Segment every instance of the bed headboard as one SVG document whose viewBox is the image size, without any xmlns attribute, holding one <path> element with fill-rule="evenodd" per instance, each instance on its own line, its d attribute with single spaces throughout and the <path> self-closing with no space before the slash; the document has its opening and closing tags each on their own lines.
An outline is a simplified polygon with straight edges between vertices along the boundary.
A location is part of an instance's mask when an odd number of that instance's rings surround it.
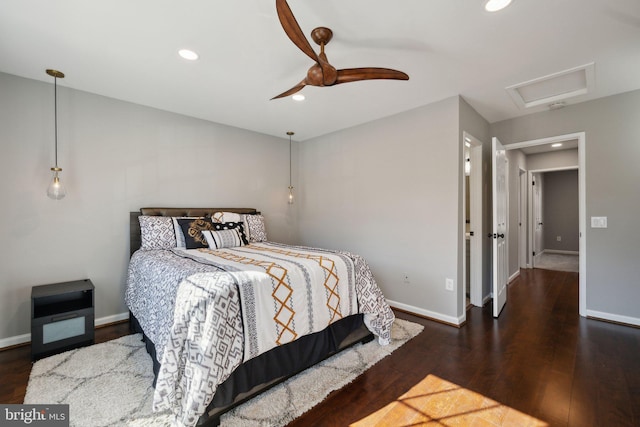
<svg viewBox="0 0 640 427">
<path fill-rule="evenodd" d="M 242 214 L 259 214 L 260 212 L 253 208 L 163 208 L 150 207 L 142 208 L 136 212 L 130 212 L 130 256 L 141 247 L 141 236 L 140 225 L 138 219 L 139 215 L 160 216 L 166 216 L 209 217 L 216 212 L 232 212 Z"/>
</svg>

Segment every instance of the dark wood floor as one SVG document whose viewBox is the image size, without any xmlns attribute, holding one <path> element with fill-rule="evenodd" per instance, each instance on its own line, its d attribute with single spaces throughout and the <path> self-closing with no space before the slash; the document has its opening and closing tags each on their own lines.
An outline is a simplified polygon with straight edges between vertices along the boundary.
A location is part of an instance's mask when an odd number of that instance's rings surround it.
<svg viewBox="0 0 640 427">
<path fill-rule="evenodd" d="M 328 399 L 294 422 L 290 426 L 346 426 L 387 405 L 430 374 L 462 386 L 555 426 L 640 426 L 640 329 L 581 318 L 578 314 L 578 273 L 537 270 L 527 270 L 509 286 L 509 300 L 499 319 L 492 318 L 490 307 L 469 309 L 466 326 L 458 329 L 399 312 L 397 317 L 424 324 L 425 330 L 398 350 L 374 366 L 348 386 L 331 394 Z M 0 352 L 0 403 L 22 403 L 31 366 L 28 346 Z M 102 342 L 128 333 L 128 324 L 121 324 L 98 329 L 95 341 Z"/>
</svg>

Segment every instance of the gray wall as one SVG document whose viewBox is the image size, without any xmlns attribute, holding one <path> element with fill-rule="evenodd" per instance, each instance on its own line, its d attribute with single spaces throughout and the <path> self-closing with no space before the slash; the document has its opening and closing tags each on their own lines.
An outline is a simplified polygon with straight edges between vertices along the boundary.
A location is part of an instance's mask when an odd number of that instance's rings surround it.
<svg viewBox="0 0 640 427">
<path fill-rule="evenodd" d="M 586 132 L 586 143 L 585 152 L 586 208 L 587 224 L 591 216 L 608 216 L 608 229 L 592 229 L 588 224 L 586 231 L 586 259 L 587 314 L 598 316 L 605 314 L 618 320 L 640 323 L 640 287 L 638 279 L 640 272 L 637 247 L 640 241 L 640 229 L 637 224 L 640 213 L 640 171 L 636 161 L 640 156 L 640 122 L 638 118 L 640 110 L 640 90 L 569 106 L 562 109 L 533 114 L 492 124 L 491 133 L 499 137 L 503 143 L 507 144 L 582 131 Z"/>
<path fill-rule="evenodd" d="M 325 247 L 346 249 L 364 256 L 384 294 L 389 300 L 408 306 L 417 311 L 452 322 L 459 317 L 457 298 L 458 292 L 445 291 L 445 278 L 453 278 L 461 293 L 463 281 L 459 273 L 462 246 L 458 243 L 462 226 L 461 196 L 462 163 L 461 140 L 458 132 L 459 112 L 459 98 L 455 97 L 397 115 L 313 139 L 300 144 L 301 191 L 299 196 L 300 236 L 302 244 Z M 403 283 L 406 275 L 411 283 Z"/>
<path fill-rule="evenodd" d="M 128 256 L 128 212 L 150 205 L 185 206 L 235 206 L 254 207 L 264 212 L 269 238 L 285 242 L 296 242 L 295 208 L 286 204 L 289 160 L 288 140 L 268 136 L 115 100 L 58 86 L 59 148 L 59 163 L 69 195 L 61 201 L 47 199 L 46 190 L 54 160 L 53 85 L 0 73 L 0 158 L 2 206 L 0 214 L 0 339 L 30 333 L 30 286 L 90 277 L 96 286 L 96 317 L 100 318 L 126 312 L 123 296 Z"/>
<path fill-rule="evenodd" d="M 547 172 L 541 174 L 544 182 L 543 206 L 544 210 L 544 250 L 570 251 L 579 252 L 579 223 L 578 170 L 568 170 L 567 171 Z M 560 237 L 561 241 L 556 240 Z"/>
</svg>

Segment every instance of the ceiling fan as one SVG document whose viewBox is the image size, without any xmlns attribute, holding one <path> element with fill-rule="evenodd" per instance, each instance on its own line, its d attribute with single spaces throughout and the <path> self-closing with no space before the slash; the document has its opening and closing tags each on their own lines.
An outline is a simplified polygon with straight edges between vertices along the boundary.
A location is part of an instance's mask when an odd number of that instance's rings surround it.
<svg viewBox="0 0 640 427">
<path fill-rule="evenodd" d="M 371 67 L 344 69 L 338 70 L 329 63 L 324 49 L 334 34 L 329 28 L 323 27 L 315 28 L 311 34 L 312 39 L 320 46 L 320 55 L 316 53 L 302 31 L 290 8 L 285 0 L 276 0 L 276 7 L 279 19 L 285 32 L 294 44 L 316 63 L 308 70 L 307 75 L 302 81 L 290 89 L 272 98 L 272 100 L 289 96 L 299 91 L 307 85 L 319 86 L 319 87 L 364 80 L 381 79 L 408 80 L 409 76 L 403 72 L 391 69 Z"/>
</svg>

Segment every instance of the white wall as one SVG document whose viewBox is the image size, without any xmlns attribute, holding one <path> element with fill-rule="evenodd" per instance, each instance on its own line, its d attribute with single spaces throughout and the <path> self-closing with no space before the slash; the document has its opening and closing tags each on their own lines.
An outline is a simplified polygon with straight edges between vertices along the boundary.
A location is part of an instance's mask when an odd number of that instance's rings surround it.
<svg viewBox="0 0 640 427">
<path fill-rule="evenodd" d="M 640 210 L 640 169 L 637 165 L 637 160 L 640 156 L 640 122 L 637 117 L 640 110 L 640 91 L 634 91 L 574 105 L 561 109 L 533 114 L 492 124 L 491 132 L 507 144 L 583 131 L 586 135 L 585 149 L 586 213 L 587 220 L 586 237 L 586 261 L 587 315 L 640 325 L 640 287 L 638 279 L 640 272 L 637 247 L 640 241 L 640 230 L 637 226 Z M 591 216 L 608 216 L 608 229 L 594 229 L 589 226 Z"/>
<path fill-rule="evenodd" d="M 463 247 L 459 247 L 459 234 L 461 226 L 461 196 L 459 192 L 461 175 L 461 134 L 458 130 L 459 116 L 459 97 L 453 97 L 424 107 L 300 143 L 300 169 L 302 173 L 299 196 L 300 237 L 302 244 L 348 250 L 365 256 L 384 294 L 388 299 L 414 311 L 454 323 L 458 321 L 458 292 L 445 291 L 445 278 L 451 278 L 462 286 L 459 261 Z M 404 283 L 405 275 L 409 277 L 409 284 Z"/>
<path fill-rule="evenodd" d="M 178 115 L 66 88 L 58 84 L 59 162 L 69 195 L 61 201 L 47 199 L 46 190 L 54 160 L 53 85 L 0 73 L 0 159 L 2 204 L 0 211 L 0 340 L 30 332 L 30 286 L 90 277 L 96 287 L 96 318 L 126 312 L 123 296 L 128 258 L 129 226 L 128 212 L 150 205 L 207 207 L 226 206 L 257 208 L 265 214 L 268 236 L 273 240 L 296 243 L 295 207 L 286 203 L 288 181 L 289 147 L 287 140 Z"/>
</svg>

